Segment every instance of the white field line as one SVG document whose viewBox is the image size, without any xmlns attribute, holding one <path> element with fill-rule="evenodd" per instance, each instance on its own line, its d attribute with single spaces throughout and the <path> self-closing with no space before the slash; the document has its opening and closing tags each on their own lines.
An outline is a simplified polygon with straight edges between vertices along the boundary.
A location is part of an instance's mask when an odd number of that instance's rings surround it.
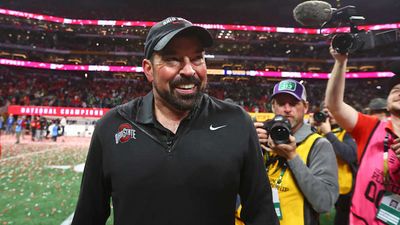
<svg viewBox="0 0 400 225">
<path fill-rule="evenodd" d="M 73 168 L 75 172 L 78 172 L 82 173 L 84 171 L 85 163 L 80 163 L 82 164 L 75 165 Z"/>
<path fill-rule="evenodd" d="M 48 165 L 43 167 L 53 169 L 58 169 L 65 170 L 70 169 L 73 167 L 69 165 Z"/>
<path fill-rule="evenodd" d="M 0 158 L 0 163 L 3 162 L 17 159 L 27 157 L 25 156 L 30 156 L 44 153 L 53 151 L 58 150 L 66 146 L 61 146 L 63 147 L 57 147 L 48 149 L 41 151 L 34 152 L 28 153 L 23 154 L 7 158 L 1 159 Z"/>
<path fill-rule="evenodd" d="M 70 225 L 72 222 L 72 218 L 73 220 L 74 213 L 73 213 L 60 224 L 62 225 Z M 81 164 L 75 165 L 74 167 L 74 171 L 77 172 L 83 172 L 83 169 L 85 164 L 83 163 Z"/>
<path fill-rule="evenodd" d="M 69 217 L 62 222 L 61 225 L 70 225 L 72 222 L 72 218 L 73 220 L 74 213 L 72 213 Z"/>
</svg>

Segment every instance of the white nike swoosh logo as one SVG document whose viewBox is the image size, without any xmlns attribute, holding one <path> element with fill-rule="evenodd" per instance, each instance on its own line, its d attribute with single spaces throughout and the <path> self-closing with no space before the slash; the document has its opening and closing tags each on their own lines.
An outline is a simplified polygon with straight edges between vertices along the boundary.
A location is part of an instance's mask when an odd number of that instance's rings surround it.
<svg viewBox="0 0 400 225">
<path fill-rule="evenodd" d="M 209 129 L 212 131 L 214 131 L 225 127 L 228 125 L 217 126 L 219 127 L 213 127 L 213 125 L 210 125 Z"/>
</svg>

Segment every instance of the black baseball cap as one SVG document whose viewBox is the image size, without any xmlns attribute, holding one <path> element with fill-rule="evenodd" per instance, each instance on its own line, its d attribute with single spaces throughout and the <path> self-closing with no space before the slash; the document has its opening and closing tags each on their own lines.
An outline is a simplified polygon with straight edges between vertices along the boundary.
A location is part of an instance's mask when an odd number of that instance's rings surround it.
<svg viewBox="0 0 400 225">
<path fill-rule="evenodd" d="M 186 32 L 193 33 L 199 38 L 203 45 L 203 47 L 209 47 L 213 45 L 213 40 L 211 35 L 205 28 L 198 26 L 193 25 L 190 21 L 179 17 L 169 17 L 155 24 L 150 30 L 148 34 L 146 39 L 144 51 L 146 59 L 149 59 L 152 55 L 154 51 L 159 51 L 163 49 L 175 36 L 185 31 Z"/>
<path fill-rule="evenodd" d="M 394 73 L 394 77 L 393 75 L 386 83 L 386 90 L 387 94 L 389 94 L 393 87 L 400 83 L 400 61 L 396 61 L 388 65 L 390 71 Z"/>
</svg>

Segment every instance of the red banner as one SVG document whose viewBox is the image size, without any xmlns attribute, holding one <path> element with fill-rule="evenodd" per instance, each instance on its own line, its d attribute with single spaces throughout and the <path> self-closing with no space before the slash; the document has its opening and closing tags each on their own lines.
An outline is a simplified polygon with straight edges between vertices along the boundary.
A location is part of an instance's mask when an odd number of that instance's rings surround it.
<svg viewBox="0 0 400 225">
<path fill-rule="evenodd" d="M 99 118 L 103 116 L 110 108 L 85 108 L 63 107 L 41 106 L 29 106 L 9 105 L 8 108 L 8 113 L 16 115 L 29 115 L 50 116 L 83 117 L 90 117 Z"/>
</svg>

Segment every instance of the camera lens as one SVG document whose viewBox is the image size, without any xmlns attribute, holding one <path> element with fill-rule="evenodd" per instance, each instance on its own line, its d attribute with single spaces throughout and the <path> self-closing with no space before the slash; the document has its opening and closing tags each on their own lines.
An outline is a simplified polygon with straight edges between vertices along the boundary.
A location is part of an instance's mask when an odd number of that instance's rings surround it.
<svg viewBox="0 0 400 225">
<path fill-rule="evenodd" d="M 339 35 L 335 35 L 332 40 L 332 47 L 339 53 L 347 53 L 352 48 L 354 41 L 353 35 L 351 34 L 337 34 Z"/>
<path fill-rule="evenodd" d="M 288 119 L 284 117 L 281 115 L 277 115 L 272 119 L 264 122 L 264 127 L 267 131 L 273 141 L 277 144 L 284 144 L 289 143 L 289 137 L 291 133 L 291 125 Z"/>
<path fill-rule="evenodd" d="M 314 120 L 318 123 L 325 122 L 327 117 L 324 112 L 315 112 L 313 115 Z"/>
<path fill-rule="evenodd" d="M 284 126 L 274 126 L 273 128 L 272 126 L 270 133 L 271 133 L 271 137 L 274 141 L 277 144 L 281 144 L 288 143 L 289 141 L 290 130 L 288 130 L 288 128 Z"/>
</svg>

